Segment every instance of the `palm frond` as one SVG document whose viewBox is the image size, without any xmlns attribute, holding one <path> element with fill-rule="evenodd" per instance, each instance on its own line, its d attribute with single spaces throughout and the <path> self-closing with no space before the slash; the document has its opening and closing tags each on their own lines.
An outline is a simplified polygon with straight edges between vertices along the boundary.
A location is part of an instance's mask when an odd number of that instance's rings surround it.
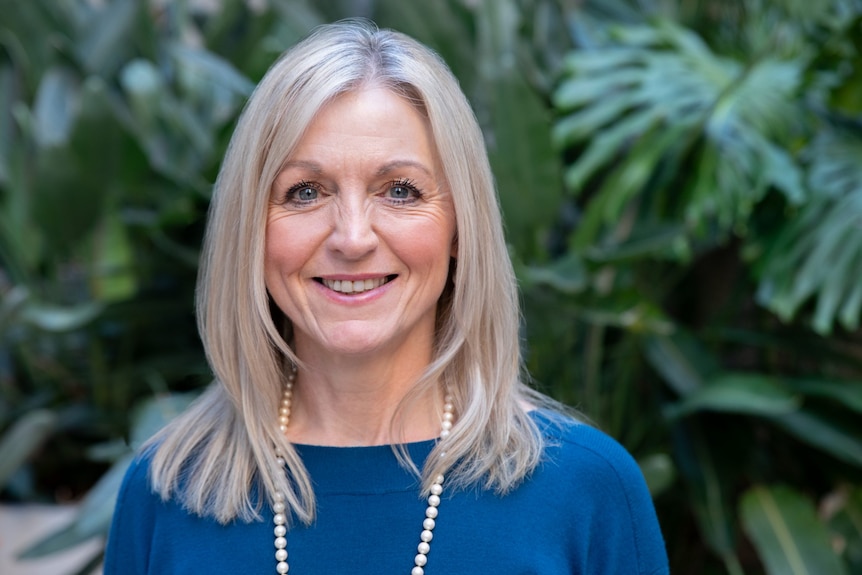
<svg viewBox="0 0 862 575">
<path fill-rule="evenodd" d="M 810 298 L 817 297 L 812 323 L 818 332 L 828 333 L 836 321 L 849 330 L 858 328 L 862 303 L 862 283 L 859 278 L 862 267 L 862 140 L 857 135 L 835 129 L 822 131 L 805 153 L 810 160 L 808 186 L 814 196 L 787 225 L 767 254 L 758 294 L 759 301 L 785 319 L 791 318 Z"/>
<path fill-rule="evenodd" d="M 803 61 L 765 58 L 748 64 L 715 54 L 698 35 L 668 22 L 653 25 L 621 27 L 613 31 L 614 44 L 572 54 L 566 64 L 567 75 L 555 94 L 554 103 L 564 114 L 553 133 L 558 146 L 583 146 L 583 151 L 568 169 L 565 180 L 574 194 L 594 187 L 598 189 L 586 207 L 586 220 L 610 225 L 618 219 L 629 204 L 601 197 L 604 193 L 619 196 L 620 192 L 598 180 L 601 172 L 612 169 L 606 181 L 613 180 L 616 172 L 642 174 L 638 181 L 630 180 L 625 196 L 632 201 L 650 198 L 641 208 L 671 220 L 683 217 L 694 233 L 716 226 L 725 231 L 744 220 L 770 187 L 778 189 L 794 204 L 805 196 L 801 169 L 785 144 L 793 136 L 799 115 L 797 94 L 802 80 Z M 662 165 L 680 166 L 668 180 L 657 177 Z M 593 224 L 592 241 L 598 241 L 603 230 Z M 588 214 L 591 209 L 601 210 L 601 216 Z M 673 132 L 673 142 L 662 136 Z M 651 172 L 643 174 L 644 165 L 650 166 Z"/>
</svg>

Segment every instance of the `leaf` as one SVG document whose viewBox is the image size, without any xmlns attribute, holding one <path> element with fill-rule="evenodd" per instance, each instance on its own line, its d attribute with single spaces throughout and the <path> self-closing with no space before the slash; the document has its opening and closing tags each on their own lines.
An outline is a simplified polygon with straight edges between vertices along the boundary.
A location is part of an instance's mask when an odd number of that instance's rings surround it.
<svg viewBox="0 0 862 575">
<path fill-rule="evenodd" d="M 706 383 L 706 377 L 717 370 L 717 366 L 713 358 L 700 348 L 698 342 L 692 337 L 679 331 L 669 336 L 652 335 L 644 338 L 644 352 L 649 363 L 680 396 L 685 397 L 704 387 Z"/>
<path fill-rule="evenodd" d="M 33 113 L 34 119 L 34 136 L 38 144 L 44 147 L 62 145 L 68 140 L 74 120 L 77 105 L 79 98 L 79 82 L 70 69 L 62 67 L 52 67 L 42 79 L 36 96 Z"/>
<path fill-rule="evenodd" d="M 103 308 L 99 302 L 90 302 L 74 306 L 61 306 L 32 303 L 28 304 L 22 312 L 22 319 L 42 330 L 50 332 L 65 332 L 74 330 L 85 326 L 100 314 Z"/>
<path fill-rule="evenodd" d="M 676 470 L 672 458 L 667 453 L 657 453 L 638 460 L 639 465 L 653 499 L 667 490 L 674 482 L 676 478 Z"/>
<path fill-rule="evenodd" d="M 144 5 L 134 0 L 113 0 L 95 11 L 88 21 L 81 35 L 81 41 L 75 45 L 82 65 L 87 71 L 104 77 L 112 74 L 128 54 L 133 45 L 129 40 L 134 34 L 134 26 L 140 15 L 139 11 L 144 9 Z"/>
<path fill-rule="evenodd" d="M 128 232 L 124 223 L 115 211 L 110 211 L 105 217 L 95 238 L 92 262 L 93 272 L 91 282 L 92 291 L 96 300 L 103 303 L 120 301 L 130 298 L 137 291 L 137 279 L 134 267 L 134 255 L 133 248 Z"/>
<path fill-rule="evenodd" d="M 828 512 L 828 522 L 833 538 L 837 545 L 844 549 L 842 554 L 844 559 L 849 565 L 851 573 L 859 573 L 862 568 L 862 487 L 848 488 L 842 487 L 830 496 L 830 504 L 837 501 L 837 505 Z"/>
<path fill-rule="evenodd" d="M 766 416 L 790 413 L 796 410 L 800 405 L 800 398 L 782 387 L 776 379 L 756 374 L 737 373 L 721 375 L 710 379 L 706 384 L 688 395 L 681 401 L 667 408 L 666 415 L 671 419 L 680 417 L 700 411 L 714 411 Z"/>
<path fill-rule="evenodd" d="M 712 445 L 705 436 L 701 427 L 694 423 L 674 426 L 673 434 L 680 473 L 689 487 L 689 499 L 704 542 L 728 565 L 735 565 L 734 519 L 728 488 L 727 468 L 715 460 L 715 454 L 711 449 Z"/>
<path fill-rule="evenodd" d="M 754 544 L 769 575 L 846 575 L 846 569 L 831 547 L 827 530 L 818 518 L 813 503 L 797 491 L 785 486 L 768 487 L 764 486 L 755 486 L 745 493 L 740 504 L 740 513 L 744 527 Z"/>
<path fill-rule="evenodd" d="M 0 488 L 2 488 L 15 471 L 39 450 L 43 444 L 54 431 L 57 417 L 53 411 L 38 409 L 23 414 L 0 438 Z"/>
<path fill-rule="evenodd" d="M 807 410 L 801 410 L 797 412 L 772 417 L 771 421 L 803 441 L 841 460 L 857 466 L 862 467 L 862 436 L 858 431 L 858 425 L 852 428 L 848 428 L 832 421 L 833 417 L 828 419 Z"/>
<path fill-rule="evenodd" d="M 0 340 L 13 323 L 19 313 L 25 306 L 30 297 L 29 291 L 23 286 L 17 285 L 8 290 L 6 293 L 2 294 L 2 300 L 0 300 Z"/>
<path fill-rule="evenodd" d="M 666 225 L 662 226 L 643 226 L 643 229 L 635 229 L 627 240 L 615 245 L 592 245 L 584 251 L 584 256 L 593 262 L 608 263 L 622 263 L 646 259 L 663 255 L 668 251 L 681 239 L 685 238 L 685 228 L 681 225 Z"/>
<path fill-rule="evenodd" d="M 193 393 L 173 394 L 148 400 L 137 406 L 132 416 L 132 426 L 130 442 L 131 452 L 120 458 L 86 495 L 78 512 L 71 522 L 33 544 L 20 553 L 20 558 L 40 557 L 72 547 L 95 536 L 106 534 L 109 528 L 118 493 L 126 470 L 134 458 L 134 450 L 185 408 L 199 394 Z"/>
<path fill-rule="evenodd" d="M 526 282 L 532 284 L 547 285 L 563 293 L 573 294 L 581 292 L 587 287 L 589 277 L 583 263 L 577 255 L 571 252 L 566 256 L 546 266 L 531 266 L 523 268 L 522 273 Z"/>
<path fill-rule="evenodd" d="M 96 536 L 104 536 L 108 532 L 119 491 L 126 471 L 135 456 L 130 453 L 113 465 L 99 480 L 83 499 L 77 512 L 70 522 L 30 545 L 19 553 L 18 558 L 25 559 L 41 557 L 71 548 Z"/>
<path fill-rule="evenodd" d="M 862 414 L 862 382 L 856 381 L 845 381 L 821 379 L 787 379 L 786 383 L 787 387 L 795 392 L 812 397 L 820 397 L 833 400 L 837 404 Z"/>
<path fill-rule="evenodd" d="M 793 218 L 788 218 L 776 238 L 766 248 L 756 300 L 786 320 L 792 319 L 809 299 L 816 298 L 816 305 L 812 323 L 817 333 L 828 334 L 837 320 L 848 330 L 855 330 L 859 325 L 862 306 L 862 286 L 859 281 L 859 270 L 862 265 L 862 178 L 862 138 L 850 132 L 828 128 L 822 130 L 806 150 L 806 155 L 812 160 L 807 185 L 814 197 L 802 205 Z"/>
<path fill-rule="evenodd" d="M 254 84 L 227 61 L 213 53 L 206 50 L 192 48 L 176 42 L 169 44 L 169 52 L 189 74 L 195 74 L 203 84 L 197 89 L 223 89 L 248 98 L 254 88 Z"/>
<path fill-rule="evenodd" d="M 168 422 L 181 412 L 197 397 L 199 393 L 173 393 L 165 396 L 156 396 L 144 402 L 136 407 L 132 416 L 132 424 L 130 442 L 133 449 L 137 449 Z"/>
</svg>

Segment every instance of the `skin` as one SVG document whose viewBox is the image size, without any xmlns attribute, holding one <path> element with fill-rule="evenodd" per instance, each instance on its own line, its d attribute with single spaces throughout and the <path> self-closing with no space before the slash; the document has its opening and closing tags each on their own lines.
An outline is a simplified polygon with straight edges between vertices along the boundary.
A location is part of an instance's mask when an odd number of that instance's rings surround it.
<svg viewBox="0 0 862 575">
<path fill-rule="evenodd" d="M 294 349 L 304 365 L 297 378 L 288 437 L 293 442 L 326 445 L 373 445 L 433 438 L 439 434 L 439 397 L 422 397 L 403 413 L 403 436 L 391 437 L 391 422 L 397 406 L 432 359 L 437 303 L 447 280 L 450 258 L 455 255 L 455 212 L 427 121 L 408 101 L 386 88 L 373 85 L 339 96 L 320 111 L 272 186 L 266 231 L 265 276 L 267 287 L 276 304 L 294 324 Z M 343 293 L 345 282 L 366 282 L 373 288 L 359 293 Z"/>
</svg>

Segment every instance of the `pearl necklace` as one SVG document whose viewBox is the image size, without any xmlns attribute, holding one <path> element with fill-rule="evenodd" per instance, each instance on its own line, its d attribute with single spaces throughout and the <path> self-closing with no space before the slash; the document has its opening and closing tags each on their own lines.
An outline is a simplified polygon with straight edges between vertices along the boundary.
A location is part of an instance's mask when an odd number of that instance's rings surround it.
<svg viewBox="0 0 862 575">
<path fill-rule="evenodd" d="M 410 575 L 424 575 L 424 568 L 427 562 L 436 521 L 443 488 L 444 475 L 438 474 L 431 486 L 421 532 L 413 567 Z M 289 571 L 286 534 L 287 534 L 284 494 L 278 491 L 273 494 L 272 512 L 274 525 L 276 572 L 281 575 L 285 575 Z M 290 417 L 292 402 L 292 394 L 296 373 L 295 367 L 288 375 L 284 387 L 279 413 L 279 428 L 282 434 L 286 432 Z M 454 419 L 453 397 L 447 392 L 444 398 L 444 409 L 440 437 L 444 440 L 450 433 Z M 282 470 L 285 462 L 280 451 L 276 448 L 276 462 Z"/>
</svg>

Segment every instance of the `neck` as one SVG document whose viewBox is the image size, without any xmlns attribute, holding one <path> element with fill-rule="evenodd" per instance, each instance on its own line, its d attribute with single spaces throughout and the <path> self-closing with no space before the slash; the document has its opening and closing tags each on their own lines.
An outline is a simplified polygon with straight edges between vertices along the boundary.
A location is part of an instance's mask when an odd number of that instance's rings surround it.
<svg viewBox="0 0 862 575">
<path fill-rule="evenodd" d="M 439 435 L 442 409 L 442 393 L 435 387 L 417 396 L 402 406 L 402 402 L 412 390 L 428 361 L 400 362 L 380 362 L 342 359 L 338 361 L 304 361 L 294 384 L 293 403 L 287 437 L 293 443 L 338 446 L 367 446 L 411 442 L 434 438 Z"/>
</svg>

